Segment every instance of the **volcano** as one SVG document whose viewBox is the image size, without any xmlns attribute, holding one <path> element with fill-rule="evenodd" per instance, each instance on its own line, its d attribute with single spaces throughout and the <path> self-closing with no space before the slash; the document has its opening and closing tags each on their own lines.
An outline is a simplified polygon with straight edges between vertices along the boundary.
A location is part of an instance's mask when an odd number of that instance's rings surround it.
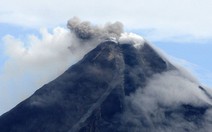
<svg viewBox="0 0 212 132">
<path fill-rule="evenodd" d="M 34 94 L 0 117 L 0 131 L 3 132 L 157 132 L 208 132 L 212 130 L 212 96 L 210 90 L 201 86 L 187 75 L 188 74 L 175 66 L 164 57 L 159 54 L 149 43 L 145 41 L 140 45 L 136 45 L 132 42 L 127 42 L 121 43 L 112 39 L 108 39 L 102 42 L 95 48 L 86 54 L 80 61 L 73 65 L 62 74 L 54 80 L 37 90 Z"/>
</svg>

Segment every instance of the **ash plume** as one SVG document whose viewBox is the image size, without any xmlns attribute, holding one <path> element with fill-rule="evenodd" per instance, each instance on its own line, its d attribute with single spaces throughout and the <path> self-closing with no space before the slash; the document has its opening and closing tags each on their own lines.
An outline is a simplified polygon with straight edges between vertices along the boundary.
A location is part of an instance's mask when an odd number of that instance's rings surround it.
<svg viewBox="0 0 212 132">
<path fill-rule="evenodd" d="M 106 23 L 106 24 L 102 26 L 91 24 L 91 22 L 87 21 L 82 21 L 78 18 L 77 17 L 73 17 L 67 22 L 67 26 L 70 31 L 71 37 L 70 35 L 71 41 L 71 42 L 68 48 L 73 56 L 77 56 L 77 58 L 82 58 L 85 54 L 86 53 L 94 48 L 102 42 L 106 40 L 111 39 L 118 41 L 120 37 L 123 33 L 124 32 L 123 28 L 123 24 L 120 22 L 110 23 Z"/>
<path fill-rule="evenodd" d="M 89 21 L 82 21 L 78 18 L 76 17 L 74 17 L 68 21 L 67 26 L 71 31 L 72 32 L 76 35 L 76 37 L 82 40 L 89 40 L 93 39 L 102 40 L 113 37 L 114 38 L 118 39 L 121 35 L 122 32 L 123 34 L 123 24 L 120 22 L 111 23 L 107 23 L 103 26 L 92 25 Z"/>
</svg>

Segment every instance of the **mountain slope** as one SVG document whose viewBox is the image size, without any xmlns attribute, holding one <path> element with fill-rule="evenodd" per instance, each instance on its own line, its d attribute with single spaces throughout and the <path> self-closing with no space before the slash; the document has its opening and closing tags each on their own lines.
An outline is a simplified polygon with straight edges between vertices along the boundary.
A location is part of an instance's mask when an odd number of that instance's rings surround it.
<svg viewBox="0 0 212 132">
<path fill-rule="evenodd" d="M 146 42 L 138 47 L 136 47 L 129 43 L 120 44 L 114 41 L 105 41 L 97 46 L 97 47 L 84 56 L 84 58 L 76 64 L 72 66 L 60 76 L 36 91 L 32 96 L 19 104 L 14 108 L 0 117 L 0 132 L 73 132 L 77 131 L 84 132 L 122 132 L 159 131 L 208 131 L 212 124 L 212 120 L 208 118 L 212 116 L 211 105 L 211 95 L 206 89 L 197 85 L 182 75 L 178 69 L 162 57 Z M 163 78 L 167 77 L 167 83 L 169 78 L 176 78 L 176 85 L 181 84 L 179 88 L 183 87 L 182 91 L 185 95 L 171 94 L 166 87 L 160 87 L 161 83 L 166 83 Z M 192 84 L 197 90 L 193 93 L 188 90 L 189 95 L 185 90 L 191 85 L 183 85 L 186 84 Z M 152 86 L 152 84 L 158 84 L 157 88 Z M 191 94 L 191 99 L 185 98 Z M 160 97 L 164 95 L 166 97 Z"/>
</svg>

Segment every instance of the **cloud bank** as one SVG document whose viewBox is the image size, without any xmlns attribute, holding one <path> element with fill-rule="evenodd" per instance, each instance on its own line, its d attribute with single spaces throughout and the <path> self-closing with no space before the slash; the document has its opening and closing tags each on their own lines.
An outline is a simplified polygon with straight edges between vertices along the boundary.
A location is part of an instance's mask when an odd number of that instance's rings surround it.
<svg viewBox="0 0 212 132">
<path fill-rule="evenodd" d="M 66 69 L 70 66 L 69 65 L 76 61 L 70 52 L 67 48 L 70 44 L 71 41 L 70 36 L 70 32 L 60 27 L 54 29 L 52 33 L 50 33 L 45 29 L 40 30 L 41 38 L 33 35 L 28 36 L 28 39 L 25 43 L 24 41 L 9 35 L 5 36 L 3 41 L 5 46 L 5 54 L 8 58 L 4 64 L 2 72 L 0 75 L 0 88 L 3 93 L 0 97 L 0 105 L 1 103 L 0 113 L 5 112 L 13 107 L 18 103 L 27 97 L 44 84 L 50 81 L 62 73 Z"/>
<path fill-rule="evenodd" d="M 212 101 L 199 87 L 198 82 L 190 81 L 193 79 L 186 77 L 182 71 L 176 70 L 172 70 L 160 74 L 156 74 L 148 80 L 147 86 L 143 88 L 139 88 L 135 93 L 126 98 L 127 104 L 127 109 L 124 113 L 123 118 L 123 129 L 125 130 L 139 132 L 139 131 L 160 132 L 187 132 L 185 131 L 194 132 L 210 132 L 212 128 L 212 115 L 211 111 Z M 208 88 L 207 90 L 211 95 L 211 92 Z"/>
</svg>

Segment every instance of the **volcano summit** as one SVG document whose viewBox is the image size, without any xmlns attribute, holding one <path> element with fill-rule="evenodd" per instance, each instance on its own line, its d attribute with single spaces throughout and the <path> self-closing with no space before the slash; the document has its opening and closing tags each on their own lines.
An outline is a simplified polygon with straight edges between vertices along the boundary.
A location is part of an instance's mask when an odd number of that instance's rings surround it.
<svg viewBox="0 0 212 132">
<path fill-rule="evenodd" d="M 122 33 L 120 22 L 114 25 L 121 28 L 114 28 L 114 26 L 109 26 L 100 31 L 98 28 L 91 28 L 88 23 L 79 23 L 75 20 L 69 23 L 69 27 L 75 34 L 81 44 L 85 44 L 84 40 L 89 40 L 89 43 L 98 37 L 98 42 L 97 46 L 87 53 L 80 61 L 73 65 L 57 78 L 39 89 L 31 96 L 0 117 L 0 131 L 3 132 L 157 132 L 210 132 L 212 129 L 212 94 L 211 90 L 203 87 L 185 71 L 171 63 L 146 41 L 137 35 L 132 34 Z M 71 49 L 76 51 L 76 46 L 71 47 Z"/>
</svg>

